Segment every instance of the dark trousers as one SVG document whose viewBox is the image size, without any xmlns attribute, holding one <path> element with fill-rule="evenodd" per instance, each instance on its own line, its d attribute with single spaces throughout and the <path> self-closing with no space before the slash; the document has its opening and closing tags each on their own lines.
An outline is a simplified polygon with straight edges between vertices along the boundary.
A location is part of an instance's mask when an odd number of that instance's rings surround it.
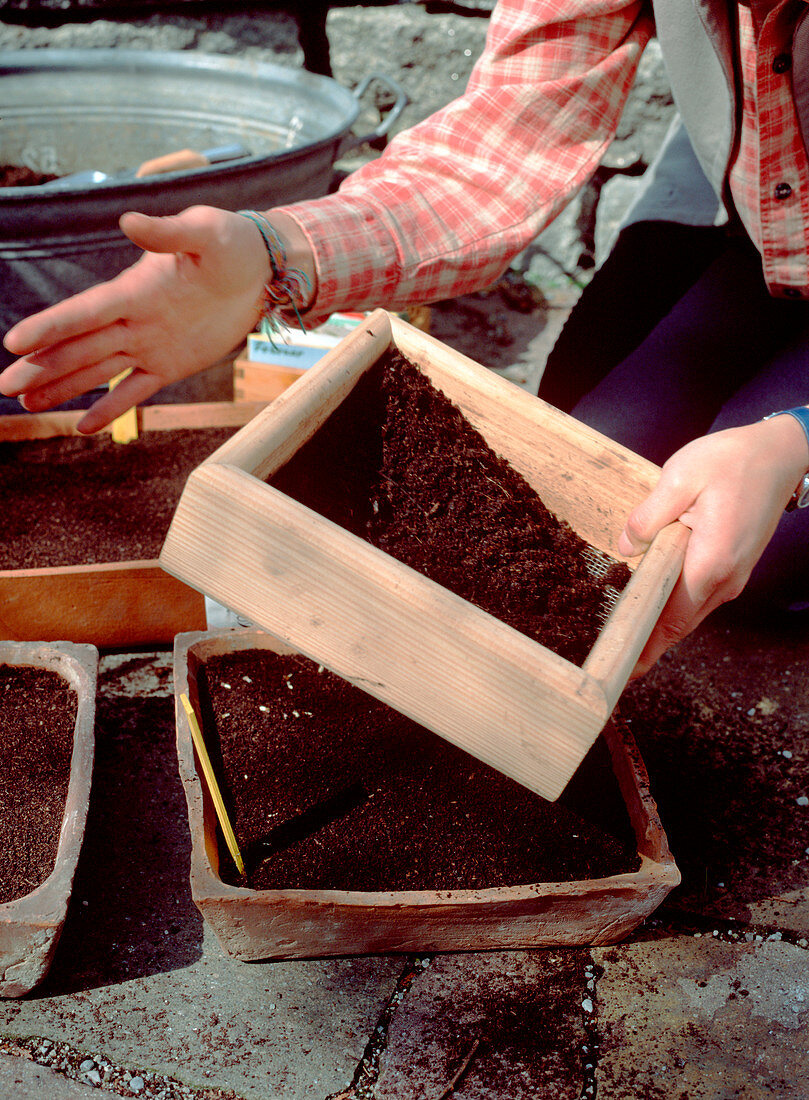
<svg viewBox="0 0 809 1100">
<path fill-rule="evenodd" d="M 689 440 L 712 431 L 757 421 L 769 412 L 809 403 L 809 302 L 772 298 L 767 291 L 757 251 L 744 236 L 718 228 L 700 228 L 653 222 L 625 228 L 613 252 L 581 296 L 550 356 L 538 391 L 541 397 L 659 465 Z M 786 515 L 748 584 L 744 599 L 789 607 L 809 602 L 809 509 Z"/>
</svg>

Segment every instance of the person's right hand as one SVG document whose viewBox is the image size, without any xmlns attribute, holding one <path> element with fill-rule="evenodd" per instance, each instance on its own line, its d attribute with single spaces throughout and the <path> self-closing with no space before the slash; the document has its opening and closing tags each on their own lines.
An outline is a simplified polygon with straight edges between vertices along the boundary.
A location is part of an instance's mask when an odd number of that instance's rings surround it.
<svg viewBox="0 0 809 1100">
<path fill-rule="evenodd" d="M 740 594 L 781 519 L 791 493 L 809 466 L 809 447 L 800 423 L 787 414 L 755 423 L 727 429 L 692 440 L 667 460 L 655 489 L 632 512 L 616 545 L 619 553 L 629 558 L 645 551 L 656 533 L 678 518 L 690 531 L 682 572 L 632 674 L 643 675 L 669 647 L 685 637 L 716 607 Z"/>
<path fill-rule="evenodd" d="M 257 325 L 262 288 L 270 275 L 268 255 L 255 225 L 241 215 L 200 205 L 170 217 L 152 217 L 137 213 L 123 214 L 120 225 L 126 236 L 145 251 L 143 257 L 111 281 L 89 289 L 18 323 L 4 337 L 7 350 L 21 357 L 0 373 L 0 393 L 18 397 L 28 411 L 41 412 L 99 386 L 130 367 L 132 373 L 90 408 L 77 427 L 87 434 L 98 430 L 132 406 L 143 401 L 170 382 L 177 381 L 215 363 L 234 350 Z"/>
</svg>

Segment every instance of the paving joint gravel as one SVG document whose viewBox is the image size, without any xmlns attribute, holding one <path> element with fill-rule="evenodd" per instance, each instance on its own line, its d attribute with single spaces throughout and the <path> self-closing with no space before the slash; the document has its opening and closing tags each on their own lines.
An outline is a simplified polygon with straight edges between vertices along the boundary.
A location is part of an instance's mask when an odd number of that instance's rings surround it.
<svg viewBox="0 0 809 1100">
<path fill-rule="evenodd" d="M 406 996 L 415 976 L 429 965 L 433 957 L 426 955 L 408 957 L 391 998 L 385 1006 L 369 1038 L 363 1054 L 348 1088 L 331 1095 L 324 1100 L 373 1100 L 373 1089 L 379 1074 L 379 1063 L 386 1046 L 388 1030 L 398 1007 Z"/>
</svg>

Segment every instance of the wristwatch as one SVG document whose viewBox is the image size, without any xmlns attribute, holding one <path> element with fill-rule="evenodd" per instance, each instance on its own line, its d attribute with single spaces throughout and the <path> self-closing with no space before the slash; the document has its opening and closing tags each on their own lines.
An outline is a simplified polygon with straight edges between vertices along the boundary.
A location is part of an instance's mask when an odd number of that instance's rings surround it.
<svg viewBox="0 0 809 1100">
<path fill-rule="evenodd" d="M 802 477 L 786 506 L 785 511 L 789 512 L 799 509 L 809 507 L 809 470 Z M 762 418 L 767 420 L 780 415 L 790 415 L 800 423 L 809 442 L 809 407 L 800 406 L 795 408 L 773 412 Z"/>
</svg>

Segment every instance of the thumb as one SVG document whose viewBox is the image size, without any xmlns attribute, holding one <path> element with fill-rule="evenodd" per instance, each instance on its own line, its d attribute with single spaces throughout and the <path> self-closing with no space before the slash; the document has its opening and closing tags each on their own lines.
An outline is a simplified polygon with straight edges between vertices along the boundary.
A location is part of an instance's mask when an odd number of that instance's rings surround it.
<svg viewBox="0 0 809 1100">
<path fill-rule="evenodd" d="M 132 211 L 123 214 L 118 222 L 122 231 L 136 246 L 146 251 L 158 253 L 194 253 L 199 246 L 198 221 L 193 215 L 192 211 L 186 210 L 179 214 L 167 216 L 152 216 Z"/>
<path fill-rule="evenodd" d="M 665 470 L 663 475 L 655 488 L 628 516 L 623 530 L 617 542 L 617 547 L 620 554 L 627 557 L 634 557 L 646 551 L 654 537 L 666 526 L 678 519 L 688 525 L 684 515 L 694 502 L 694 492 L 692 488 L 672 483 L 665 475 Z"/>
</svg>

